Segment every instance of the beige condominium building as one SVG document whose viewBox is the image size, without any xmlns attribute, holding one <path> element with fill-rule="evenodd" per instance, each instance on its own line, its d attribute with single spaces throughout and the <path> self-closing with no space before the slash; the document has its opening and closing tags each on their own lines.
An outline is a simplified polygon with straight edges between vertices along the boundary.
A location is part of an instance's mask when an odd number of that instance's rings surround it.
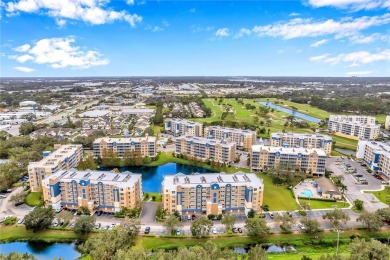
<svg viewBox="0 0 390 260">
<path fill-rule="evenodd" d="M 251 146 L 255 144 L 256 138 L 256 133 L 255 131 L 239 129 L 222 127 L 220 126 L 209 126 L 204 128 L 204 136 L 205 138 L 222 140 L 235 142 L 237 146 L 237 148 L 242 148 L 248 151 L 250 150 Z"/>
<path fill-rule="evenodd" d="M 165 175 L 162 184 L 162 198 L 163 208 L 167 210 L 168 214 L 171 214 L 177 210 L 181 215 L 224 214 L 230 213 L 235 214 L 246 214 L 249 209 L 253 209 L 258 212 L 263 202 L 264 185 L 263 181 L 254 174 L 248 174 L 241 172 L 234 174 L 216 173 L 185 175 L 183 174 Z"/>
<path fill-rule="evenodd" d="M 165 120 L 165 131 L 176 136 L 196 136 L 200 137 L 203 136 L 203 124 L 201 123 L 190 121 L 184 119 L 176 118 L 170 118 Z"/>
<path fill-rule="evenodd" d="M 380 175 L 385 181 L 390 183 L 390 143 L 388 142 L 361 141 L 359 141 L 356 155 L 357 159 L 361 160 L 372 170 Z"/>
<path fill-rule="evenodd" d="M 277 147 L 258 145 L 253 145 L 251 153 L 251 159 L 250 161 L 252 170 L 258 170 L 262 171 L 276 166 L 284 164 L 293 165 L 303 170 L 308 173 L 311 172 L 315 176 L 321 176 L 325 174 L 325 167 L 326 153 L 322 149 L 312 148 L 291 148 Z"/>
<path fill-rule="evenodd" d="M 328 129 L 333 132 L 340 133 L 346 135 L 355 137 L 360 139 L 371 140 L 378 138 L 380 127 L 380 125 L 375 123 L 376 118 L 371 116 L 344 115 L 330 115 L 328 123 Z"/>
<path fill-rule="evenodd" d="M 44 158 L 37 162 L 30 162 L 28 166 L 28 172 L 31 191 L 35 192 L 40 191 L 42 181 L 45 177 L 50 175 L 60 170 L 65 170 L 73 168 L 77 166 L 82 159 L 83 153 L 83 149 L 82 145 L 75 144 L 71 144 L 67 145 L 55 144 L 53 153 L 49 151 L 44 151 L 43 154 Z"/>
<path fill-rule="evenodd" d="M 104 153 L 111 150 L 118 155 L 119 159 L 123 157 L 127 151 L 139 153 L 143 157 L 149 156 L 150 157 L 156 157 L 156 137 L 145 136 L 147 137 L 128 138 L 122 137 L 124 138 L 116 138 L 104 137 L 96 139 L 93 144 L 93 151 L 94 157 L 104 157 Z"/>
<path fill-rule="evenodd" d="M 235 161 L 236 155 L 236 142 L 228 142 L 220 140 L 214 139 L 210 139 L 198 137 L 186 136 L 182 136 L 177 138 L 175 142 L 176 148 L 176 154 L 181 154 L 203 160 L 204 161 L 208 159 L 213 160 L 220 163 L 225 163 L 229 164 Z"/>
<path fill-rule="evenodd" d="M 65 207 L 69 209 L 77 209 L 82 206 L 87 208 L 92 212 L 96 210 L 101 210 L 105 212 L 117 212 L 123 207 L 130 208 L 134 208 L 137 201 L 142 200 L 142 175 L 128 172 L 116 173 L 112 171 L 78 171 L 74 169 L 59 171 L 45 178 L 42 183 L 44 199 L 46 203 L 56 209 L 61 207 Z"/>
<path fill-rule="evenodd" d="M 271 133 L 270 144 L 272 146 L 279 146 L 287 148 L 293 147 L 298 148 L 300 147 L 305 148 L 316 148 L 323 149 L 328 156 L 331 154 L 332 144 L 332 137 L 328 136 L 329 135 L 315 134 L 294 133 L 288 132 L 290 133 L 277 132 L 279 133 Z"/>
</svg>

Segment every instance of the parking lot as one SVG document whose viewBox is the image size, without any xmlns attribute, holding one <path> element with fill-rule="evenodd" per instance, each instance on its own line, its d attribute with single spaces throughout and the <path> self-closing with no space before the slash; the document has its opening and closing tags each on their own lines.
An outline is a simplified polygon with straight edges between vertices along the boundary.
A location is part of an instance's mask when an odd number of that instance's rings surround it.
<svg viewBox="0 0 390 260">
<path fill-rule="evenodd" d="M 366 167 L 360 165 L 360 163 L 352 160 L 339 157 L 333 157 L 327 158 L 326 165 L 326 169 L 332 172 L 332 176 L 342 176 L 342 182 L 346 185 L 348 189 L 346 195 L 350 202 L 353 203 L 354 200 L 358 199 L 364 201 L 364 206 L 367 211 L 374 211 L 378 209 L 388 207 L 387 205 L 381 202 L 372 194 L 365 193 L 362 191 L 373 191 L 385 189 L 380 180 L 376 179 L 373 175 L 367 172 Z M 368 184 L 363 184 L 355 177 L 353 173 L 355 171 L 363 176 Z M 345 166 L 349 163 L 350 167 Z"/>
</svg>

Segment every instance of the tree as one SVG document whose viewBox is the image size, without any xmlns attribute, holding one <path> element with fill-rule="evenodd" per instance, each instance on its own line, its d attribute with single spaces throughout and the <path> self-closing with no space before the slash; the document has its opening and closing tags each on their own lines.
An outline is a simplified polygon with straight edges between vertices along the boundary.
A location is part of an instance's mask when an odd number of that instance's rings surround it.
<svg viewBox="0 0 390 260">
<path fill-rule="evenodd" d="M 379 215 L 383 218 L 384 221 L 390 222 L 390 208 L 383 208 L 385 209 L 380 209 L 376 211 L 378 214 Z"/>
<path fill-rule="evenodd" d="M 88 233 L 92 230 L 94 229 L 96 220 L 93 216 L 82 216 L 76 219 L 78 220 L 75 221 L 75 225 L 73 229 L 75 233 L 84 235 Z"/>
<path fill-rule="evenodd" d="M 97 165 L 93 157 L 93 156 L 90 155 L 85 158 L 85 159 L 80 161 L 79 166 L 78 164 L 77 169 L 82 170 L 87 170 L 87 169 L 91 170 L 95 170 L 97 167 Z"/>
<path fill-rule="evenodd" d="M 127 243 L 131 243 L 132 240 L 138 236 L 140 231 L 141 225 L 140 221 L 136 219 L 126 218 L 125 219 L 118 227 L 117 230 L 117 234 L 121 239 L 123 242 Z"/>
<path fill-rule="evenodd" d="M 292 229 L 292 225 L 296 223 L 295 219 L 294 218 L 289 216 L 290 215 L 283 215 L 281 216 L 276 216 L 275 218 L 275 222 L 280 223 L 280 227 L 285 230 L 290 230 Z"/>
<path fill-rule="evenodd" d="M 305 230 L 304 230 L 306 233 L 313 234 L 317 233 L 321 231 L 320 224 L 317 219 L 314 219 L 306 217 L 302 219 L 301 222 L 305 227 Z"/>
<path fill-rule="evenodd" d="M 163 225 L 169 234 L 174 234 L 174 233 L 178 228 L 182 226 L 182 224 L 178 218 L 176 216 L 172 215 L 164 221 Z"/>
<path fill-rule="evenodd" d="M 227 231 L 231 231 L 234 226 L 235 223 L 237 219 L 237 216 L 232 215 L 228 214 L 224 216 L 221 222 L 223 224 L 224 224 Z"/>
<path fill-rule="evenodd" d="M 15 194 L 11 196 L 9 202 L 12 202 L 16 204 L 14 205 L 18 205 L 22 203 L 23 203 L 27 195 L 27 193 L 23 191 L 20 192 Z"/>
<path fill-rule="evenodd" d="M 181 220 L 181 216 L 179 212 L 180 211 L 175 210 L 173 214 L 175 216 L 180 220 Z"/>
<path fill-rule="evenodd" d="M 81 205 L 77 211 L 77 214 L 80 215 L 88 215 L 90 214 L 90 210 L 86 207 L 82 206 Z"/>
<path fill-rule="evenodd" d="M 335 210 L 328 212 L 327 213 L 323 215 L 323 219 L 328 219 L 334 227 L 338 228 L 340 224 L 340 220 L 341 221 L 344 223 L 345 223 L 350 220 L 350 218 L 345 212 L 340 209 L 335 209 Z"/>
<path fill-rule="evenodd" d="M 22 253 L 12 252 L 10 254 L 6 255 L 0 254 L 0 259 L 5 260 L 36 260 L 36 258 L 34 256 L 27 253 L 21 254 Z"/>
<path fill-rule="evenodd" d="M 354 201 L 354 205 L 356 209 L 356 210 L 361 211 L 364 209 L 364 202 L 361 200 L 357 199 L 355 200 Z"/>
<path fill-rule="evenodd" d="M 64 210 L 59 213 L 58 214 L 56 218 L 59 223 L 62 222 L 64 223 L 64 225 L 68 224 L 73 217 L 73 214 L 68 211 L 67 211 Z"/>
<path fill-rule="evenodd" d="M 201 217 L 193 221 L 190 228 L 191 232 L 193 236 L 198 236 L 199 238 L 208 234 L 209 234 L 210 231 L 213 225 L 213 221 L 204 216 L 201 216 Z"/>
<path fill-rule="evenodd" d="M 366 226 L 369 231 L 379 231 L 383 226 L 383 217 L 377 212 L 370 213 L 366 211 L 364 211 L 357 219 L 357 221 L 361 222 Z"/>
<path fill-rule="evenodd" d="M 248 252 L 248 260 L 267 260 L 268 258 L 266 252 L 262 247 L 262 246 L 258 244 L 253 247 L 250 248 Z"/>
<path fill-rule="evenodd" d="M 372 239 L 372 240 L 367 241 L 363 239 L 355 238 L 350 245 L 350 249 L 351 253 L 350 259 L 358 259 L 381 260 L 385 260 L 389 259 L 390 249 L 388 245 L 384 244 L 377 240 Z"/>
<path fill-rule="evenodd" d="M 147 156 L 143 158 L 143 162 L 144 164 L 148 164 L 152 162 L 152 159 L 148 156 Z"/>
<path fill-rule="evenodd" d="M 54 212 L 51 206 L 47 207 L 49 208 L 36 208 L 28 214 L 25 217 L 25 226 L 27 230 L 32 230 L 35 234 L 35 232 L 47 229 L 51 224 L 54 218 Z"/>
<path fill-rule="evenodd" d="M 254 218 L 255 214 L 255 211 L 252 209 L 250 209 L 247 215 L 248 218 Z"/>
<path fill-rule="evenodd" d="M 309 203 L 305 202 L 300 202 L 300 205 L 303 210 L 310 210 L 310 206 Z"/>
<path fill-rule="evenodd" d="M 270 233 L 270 228 L 269 228 L 264 220 L 257 218 L 248 218 L 246 221 L 245 227 L 247 230 L 249 235 L 252 236 L 262 236 L 266 235 Z"/>
</svg>

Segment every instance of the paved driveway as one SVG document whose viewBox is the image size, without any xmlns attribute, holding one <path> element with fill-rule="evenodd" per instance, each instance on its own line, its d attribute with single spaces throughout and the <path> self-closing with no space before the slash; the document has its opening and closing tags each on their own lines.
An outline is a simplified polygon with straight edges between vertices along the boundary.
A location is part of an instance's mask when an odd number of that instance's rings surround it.
<svg viewBox="0 0 390 260">
<path fill-rule="evenodd" d="M 374 195 L 365 193 L 362 191 L 373 191 L 380 190 L 384 188 L 380 181 L 375 178 L 369 173 L 357 162 L 347 159 L 340 159 L 340 157 L 333 157 L 327 158 L 326 165 L 327 169 L 333 172 L 332 176 L 342 176 L 343 178 L 342 182 L 346 185 L 348 189 L 346 195 L 352 204 L 354 200 L 358 199 L 364 201 L 364 206 L 366 210 L 371 212 L 381 208 L 385 208 L 389 206 L 379 201 Z M 358 183 L 354 176 L 350 173 L 346 173 L 346 168 L 345 163 L 350 163 L 352 169 L 356 169 L 358 173 L 361 173 L 366 179 L 368 183 L 367 185 L 363 185 Z M 336 159 L 341 160 L 341 162 L 337 162 Z"/>
<path fill-rule="evenodd" d="M 157 205 L 159 205 L 155 202 L 144 202 L 143 207 L 143 209 L 139 218 L 142 224 L 148 225 L 149 224 L 155 223 L 155 214 L 157 209 Z"/>
</svg>

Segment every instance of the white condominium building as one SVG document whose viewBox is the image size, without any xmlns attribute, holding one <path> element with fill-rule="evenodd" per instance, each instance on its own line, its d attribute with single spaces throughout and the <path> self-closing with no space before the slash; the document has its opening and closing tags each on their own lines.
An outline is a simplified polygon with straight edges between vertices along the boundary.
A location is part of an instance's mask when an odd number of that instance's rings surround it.
<svg viewBox="0 0 390 260">
<path fill-rule="evenodd" d="M 195 136 L 199 137 L 203 136 L 203 124 L 201 123 L 190 121 L 184 119 L 176 118 L 170 118 L 165 120 L 165 129 L 167 132 L 172 134 L 176 136 Z"/>
<path fill-rule="evenodd" d="M 220 163 L 225 163 L 229 164 L 235 161 L 236 155 L 236 142 L 228 142 L 215 139 L 210 139 L 198 137 L 188 136 L 182 136 L 177 138 L 175 142 L 176 148 L 176 154 L 181 154 L 203 160 L 204 161 L 208 159 L 213 160 Z"/>
<path fill-rule="evenodd" d="M 330 131 L 356 137 L 363 139 L 370 140 L 375 139 L 379 136 L 380 125 L 375 123 L 375 117 L 369 116 L 347 115 L 330 115 L 328 125 L 329 132 Z"/>
<path fill-rule="evenodd" d="M 93 149 L 94 157 L 101 157 L 101 158 L 105 157 L 105 153 L 108 151 L 112 151 L 117 154 L 118 158 L 123 158 L 126 152 L 134 152 L 138 154 L 143 157 L 149 156 L 150 157 L 156 157 L 156 138 L 152 136 L 145 136 L 147 137 L 127 138 L 113 138 L 105 137 L 96 139 L 93 144 Z"/>
<path fill-rule="evenodd" d="M 256 140 L 256 133 L 255 131 L 239 129 L 222 127 L 220 126 L 209 126 L 204 129 L 204 136 L 205 138 L 222 140 L 235 142 L 238 148 L 242 148 L 248 151 L 255 142 Z"/>
<path fill-rule="evenodd" d="M 250 161 L 252 170 L 258 170 L 262 171 L 280 165 L 287 165 L 294 166 L 305 171 L 306 172 L 316 176 L 321 176 L 325 174 L 325 166 L 326 154 L 323 149 L 311 148 L 290 148 L 276 147 L 260 145 L 253 145 L 251 152 L 251 159 Z"/>
<path fill-rule="evenodd" d="M 253 209 L 258 212 L 262 206 L 263 200 L 264 186 L 263 181 L 254 174 L 248 174 L 241 172 L 235 174 L 217 173 L 185 175 L 180 173 L 175 175 L 165 175 L 162 184 L 162 198 L 163 208 L 167 210 L 169 215 L 177 210 L 182 215 L 190 215 L 215 214 L 213 215 L 232 213 L 241 213 L 246 214 L 249 209 Z"/>
<path fill-rule="evenodd" d="M 388 182 L 390 182 L 390 143 L 383 142 L 365 141 L 359 141 L 356 155 L 357 159 L 361 159 L 363 161 L 368 165 L 370 169 L 378 173 L 383 178 Z"/>
<path fill-rule="evenodd" d="M 53 153 L 49 151 L 44 151 L 43 154 L 44 158 L 37 162 L 30 162 L 28 166 L 28 172 L 31 191 L 36 192 L 40 191 L 41 183 L 44 178 L 60 170 L 65 170 L 73 168 L 77 166 L 82 159 L 83 153 L 83 149 L 82 145 L 75 144 L 67 145 L 55 144 Z"/>
<path fill-rule="evenodd" d="M 291 133 L 292 132 L 287 133 L 279 132 L 277 133 L 271 133 L 271 137 L 270 144 L 272 146 L 281 146 L 287 148 L 293 147 L 298 148 L 300 147 L 305 148 L 316 148 L 323 149 L 327 155 L 331 155 L 332 143 L 332 137 L 328 136 L 329 135 L 315 134 Z"/>
<path fill-rule="evenodd" d="M 45 178 L 42 183 L 43 193 L 44 199 L 54 208 L 66 207 L 70 209 L 77 209 L 82 206 L 87 208 L 92 212 L 96 210 L 102 210 L 106 212 L 117 212 L 123 207 L 130 208 L 134 208 L 137 202 L 143 198 L 142 191 L 142 175 L 128 172 L 116 173 L 112 171 L 79 171 L 72 169 L 59 171 Z"/>
</svg>

